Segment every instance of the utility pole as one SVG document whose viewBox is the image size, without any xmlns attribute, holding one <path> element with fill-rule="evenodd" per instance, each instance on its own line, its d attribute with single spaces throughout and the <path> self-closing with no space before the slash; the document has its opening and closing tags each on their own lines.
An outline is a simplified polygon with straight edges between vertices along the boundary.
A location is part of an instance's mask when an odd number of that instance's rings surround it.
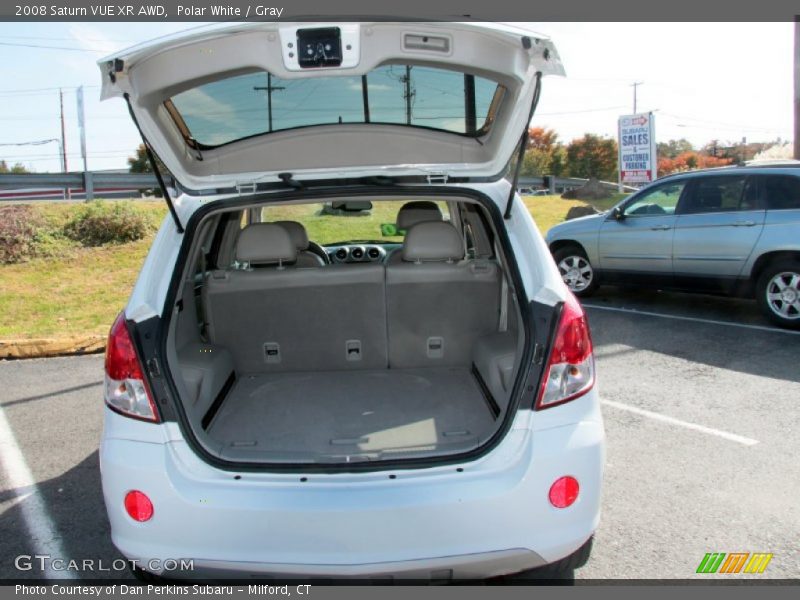
<svg viewBox="0 0 800 600">
<path fill-rule="evenodd" d="M 409 126 L 411 122 L 412 99 L 416 92 L 411 87 L 411 66 L 407 65 L 405 66 L 406 74 L 402 79 L 405 86 L 404 93 L 403 95 L 406 102 L 406 121 Z"/>
<path fill-rule="evenodd" d="M 67 174 L 68 170 L 67 153 L 66 146 L 65 125 L 63 99 L 63 90 L 59 87 L 60 114 L 61 136 L 62 166 L 62 172 Z M 67 199 L 71 199 L 71 192 L 68 186 L 66 192 Z"/>
<path fill-rule="evenodd" d="M 272 92 L 277 91 L 286 90 L 285 86 L 272 86 L 271 75 L 268 71 L 267 76 L 267 86 L 254 86 L 253 89 L 257 91 L 267 91 L 268 109 L 268 131 L 271 132 L 273 131 L 272 96 Z"/>
<path fill-rule="evenodd" d="M 637 88 L 638 86 L 643 84 L 643 82 L 635 82 L 630 86 L 633 87 L 633 114 L 637 114 Z"/>
<path fill-rule="evenodd" d="M 796 15 L 794 26 L 794 154 L 794 158 L 800 160 L 800 15 Z"/>
</svg>

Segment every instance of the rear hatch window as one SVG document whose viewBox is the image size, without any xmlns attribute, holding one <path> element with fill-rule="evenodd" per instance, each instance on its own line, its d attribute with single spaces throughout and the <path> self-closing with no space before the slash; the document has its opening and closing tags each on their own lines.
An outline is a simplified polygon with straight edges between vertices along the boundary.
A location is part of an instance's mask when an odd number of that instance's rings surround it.
<svg viewBox="0 0 800 600">
<path fill-rule="evenodd" d="M 372 123 L 421 127 L 471 136 L 483 135 L 489 131 L 493 111 L 501 99 L 504 88 L 491 80 L 451 70 L 409 65 L 384 65 L 360 77 L 334 77 L 283 79 L 263 71 L 239 75 L 204 84 L 177 94 L 167 101 L 166 106 L 185 138 L 204 148 L 211 148 L 246 138 L 271 132 L 318 125 Z"/>
</svg>

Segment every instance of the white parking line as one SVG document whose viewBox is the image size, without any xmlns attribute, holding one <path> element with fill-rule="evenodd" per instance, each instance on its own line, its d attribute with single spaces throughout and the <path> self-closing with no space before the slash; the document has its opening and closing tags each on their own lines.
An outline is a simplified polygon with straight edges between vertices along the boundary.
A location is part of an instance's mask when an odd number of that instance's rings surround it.
<svg viewBox="0 0 800 600">
<path fill-rule="evenodd" d="M 657 317 L 662 318 L 721 325 L 788 334 L 800 335 L 800 330 L 791 330 L 765 326 L 739 323 L 717 320 L 666 314 L 625 308 L 604 306 L 587 303 L 582 303 L 583 307 L 594 309 L 633 314 Z"/>
<path fill-rule="evenodd" d="M 13 432 L 1 406 L 0 408 L 0 464 L 5 472 L 21 512 L 30 537 L 33 552 L 38 555 L 48 555 L 53 559 L 63 559 L 66 563 L 68 559 L 64 552 L 55 526 L 40 492 L 17 443 Z M 72 579 L 76 577 L 74 573 L 68 570 L 58 571 L 52 570 L 51 561 L 46 561 L 47 569 L 41 574 L 48 579 Z"/>
<path fill-rule="evenodd" d="M 602 404 L 637 414 L 663 422 L 712 435 L 747 446 L 752 446 L 759 443 L 757 440 L 731 433 L 678 419 L 629 405 L 609 400 L 601 400 Z"/>
</svg>

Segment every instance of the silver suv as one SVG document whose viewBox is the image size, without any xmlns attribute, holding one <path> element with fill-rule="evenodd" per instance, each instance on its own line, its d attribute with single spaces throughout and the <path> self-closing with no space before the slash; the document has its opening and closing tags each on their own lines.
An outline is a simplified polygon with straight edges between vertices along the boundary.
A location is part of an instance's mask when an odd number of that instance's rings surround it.
<svg viewBox="0 0 800 600">
<path fill-rule="evenodd" d="M 669 176 L 659 180 L 627 198 L 608 212 L 569 221 L 553 227 L 545 238 L 566 284 L 579 296 L 588 296 L 601 284 L 635 284 L 682 290 L 755 297 L 764 313 L 771 321 L 783 327 L 800 328 L 800 166 L 733 167 L 703 170 Z"/>
</svg>

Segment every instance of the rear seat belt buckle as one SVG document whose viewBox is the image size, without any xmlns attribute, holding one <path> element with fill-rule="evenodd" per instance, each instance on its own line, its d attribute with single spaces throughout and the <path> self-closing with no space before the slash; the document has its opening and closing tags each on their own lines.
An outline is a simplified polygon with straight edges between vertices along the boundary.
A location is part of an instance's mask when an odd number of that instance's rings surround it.
<svg viewBox="0 0 800 600">
<path fill-rule="evenodd" d="M 444 357 L 444 341 L 442 337 L 429 337 L 427 340 L 427 357 L 433 359 L 438 359 Z"/>
<path fill-rule="evenodd" d="M 268 342 L 263 344 L 264 355 L 264 359 L 265 363 L 270 364 L 277 364 L 281 362 L 280 345 L 277 343 Z"/>
<path fill-rule="evenodd" d="M 361 340 L 347 340 L 345 344 L 346 348 L 346 361 L 351 362 L 359 361 L 362 359 L 361 344 Z"/>
</svg>

